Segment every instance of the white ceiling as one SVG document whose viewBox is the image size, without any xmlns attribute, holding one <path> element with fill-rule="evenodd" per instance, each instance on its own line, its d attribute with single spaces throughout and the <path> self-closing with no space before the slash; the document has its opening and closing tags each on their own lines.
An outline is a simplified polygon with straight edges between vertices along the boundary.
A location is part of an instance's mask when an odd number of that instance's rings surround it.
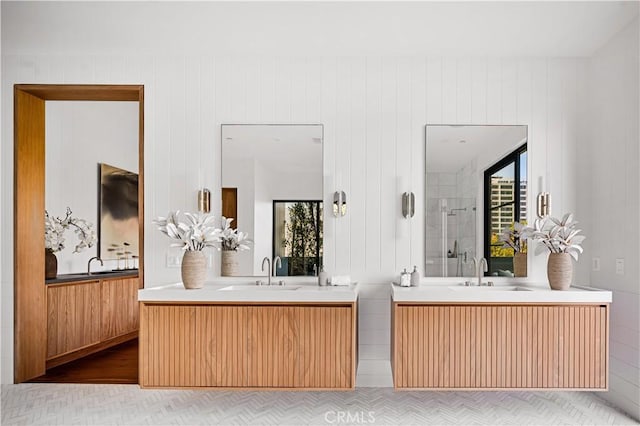
<svg viewBox="0 0 640 426">
<path fill-rule="evenodd" d="M 245 159 L 253 159 L 261 164 L 264 169 L 276 172 L 303 172 L 322 176 L 323 159 L 323 125 L 222 125 L 222 157 L 223 173 L 228 172 L 224 169 L 226 160 L 235 161 Z"/>
<path fill-rule="evenodd" d="M 2 2 L 2 53 L 156 53 L 264 54 L 269 55 L 365 55 L 589 56 L 638 15 L 638 1 L 536 2 L 258 2 L 251 3 L 231 2 L 161 2 L 141 3 L 119 2 Z"/>
<path fill-rule="evenodd" d="M 526 142 L 527 136 L 527 127 L 519 125 L 510 126 L 506 125 L 427 125 L 426 130 L 426 170 L 430 172 L 442 172 L 455 173 L 474 160 L 479 160 L 487 158 L 495 162 Z"/>
</svg>

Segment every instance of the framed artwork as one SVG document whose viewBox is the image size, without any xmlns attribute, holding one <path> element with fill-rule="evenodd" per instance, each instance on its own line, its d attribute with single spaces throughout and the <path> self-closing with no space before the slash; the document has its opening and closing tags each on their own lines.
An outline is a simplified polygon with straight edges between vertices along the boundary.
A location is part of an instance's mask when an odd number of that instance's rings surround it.
<svg viewBox="0 0 640 426">
<path fill-rule="evenodd" d="M 98 256 L 104 260 L 118 260 L 118 269 L 132 269 L 136 263 L 135 259 L 139 256 L 138 190 L 138 174 L 102 163 L 99 165 L 100 171 L 100 189 L 99 193 L 100 203 L 99 249 Z"/>
</svg>

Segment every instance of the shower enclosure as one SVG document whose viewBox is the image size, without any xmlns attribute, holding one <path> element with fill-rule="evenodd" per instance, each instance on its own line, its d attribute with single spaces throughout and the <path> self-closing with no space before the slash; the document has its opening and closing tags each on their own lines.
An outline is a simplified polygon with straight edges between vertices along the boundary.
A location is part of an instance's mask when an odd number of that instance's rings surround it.
<svg viewBox="0 0 640 426">
<path fill-rule="evenodd" d="M 427 200 L 427 208 L 429 212 L 427 222 L 428 259 L 426 275 L 431 276 L 454 277 L 473 276 L 472 258 L 476 256 L 476 213 L 475 198 L 432 198 Z"/>
</svg>

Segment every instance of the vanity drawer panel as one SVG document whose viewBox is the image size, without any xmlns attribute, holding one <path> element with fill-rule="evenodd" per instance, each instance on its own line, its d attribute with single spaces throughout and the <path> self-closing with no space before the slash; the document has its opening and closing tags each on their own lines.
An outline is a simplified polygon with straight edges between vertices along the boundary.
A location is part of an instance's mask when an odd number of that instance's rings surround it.
<svg viewBox="0 0 640 426">
<path fill-rule="evenodd" d="M 607 390 L 608 305 L 550 305 L 546 306 L 524 305 L 488 305 L 394 305 L 393 318 L 392 363 L 395 387 L 402 388 L 499 389 L 582 389 Z"/>
<path fill-rule="evenodd" d="M 165 387 L 200 386 L 238 387 L 246 385 L 247 349 L 246 339 L 247 331 L 246 310 L 240 307 L 228 306 L 196 306 L 172 305 L 168 306 L 142 304 L 141 308 L 140 363 L 140 385 Z"/>
<path fill-rule="evenodd" d="M 355 306 L 351 305 L 187 305 L 142 303 L 140 309 L 140 384 L 144 387 L 194 387 L 316 389 L 349 389 L 355 386 Z"/>
</svg>

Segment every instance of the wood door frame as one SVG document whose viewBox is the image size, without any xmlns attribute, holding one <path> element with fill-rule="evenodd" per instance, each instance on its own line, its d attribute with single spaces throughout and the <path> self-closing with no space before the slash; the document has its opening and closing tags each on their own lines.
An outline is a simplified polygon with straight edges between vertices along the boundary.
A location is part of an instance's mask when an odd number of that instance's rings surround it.
<svg viewBox="0 0 640 426">
<path fill-rule="evenodd" d="M 14 89 L 14 281 L 14 383 L 20 383 L 45 373 L 47 342 L 47 314 L 44 269 L 44 207 L 45 192 L 45 101 L 137 101 L 139 105 L 139 131 L 138 144 L 139 166 L 138 198 L 139 240 L 139 270 L 140 288 L 144 287 L 144 91 L 144 85 L 99 85 L 15 84 Z"/>
</svg>

